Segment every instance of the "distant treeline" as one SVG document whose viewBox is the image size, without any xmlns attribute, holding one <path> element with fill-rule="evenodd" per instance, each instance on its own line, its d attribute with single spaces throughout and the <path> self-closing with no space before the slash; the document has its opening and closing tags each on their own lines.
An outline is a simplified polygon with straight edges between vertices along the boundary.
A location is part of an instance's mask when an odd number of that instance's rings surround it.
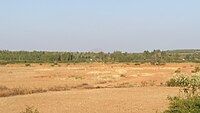
<svg viewBox="0 0 200 113">
<path fill-rule="evenodd" d="M 0 62 L 1 64 L 14 63 L 61 63 L 69 63 L 98 62 L 123 62 L 146 63 L 159 64 L 175 62 L 200 62 L 200 54 L 199 50 L 183 50 L 165 51 L 155 50 L 151 52 L 147 51 L 145 51 L 142 53 L 130 53 L 117 51 L 112 53 L 96 52 L 57 52 L 37 51 L 30 52 L 26 51 L 13 51 L 1 50 L 0 53 Z"/>
</svg>

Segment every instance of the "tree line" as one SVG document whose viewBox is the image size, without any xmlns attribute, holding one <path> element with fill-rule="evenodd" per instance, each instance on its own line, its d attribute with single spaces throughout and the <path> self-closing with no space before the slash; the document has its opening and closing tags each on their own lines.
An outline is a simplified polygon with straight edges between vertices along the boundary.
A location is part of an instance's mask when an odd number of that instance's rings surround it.
<svg viewBox="0 0 200 113">
<path fill-rule="evenodd" d="M 57 52 L 37 51 L 31 51 L 33 52 L 27 51 L 16 51 L 0 50 L 0 62 L 1 64 L 12 63 L 56 63 L 54 62 L 61 63 L 73 63 L 94 62 L 105 62 L 103 63 L 110 62 L 131 62 L 138 63 L 151 63 L 157 65 L 167 63 L 180 62 L 196 62 L 200 63 L 200 52 L 196 51 L 189 52 L 185 51 L 186 52 L 180 51 L 166 51 L 156 50 L 149 52 L 151 51 L 145 51 L 141 53 L 132 53 L 117 51 L 111 53 L 99 52 Z"/>
</svg>

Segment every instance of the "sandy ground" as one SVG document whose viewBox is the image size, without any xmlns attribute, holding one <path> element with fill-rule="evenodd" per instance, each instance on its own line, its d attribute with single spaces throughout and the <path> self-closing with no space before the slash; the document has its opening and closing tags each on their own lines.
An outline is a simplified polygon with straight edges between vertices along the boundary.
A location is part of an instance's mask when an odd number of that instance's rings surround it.
<svg viewBox="0 0 200 113">
<path fill-rule="evenodd" d="M 114 86 L 122 84 L 127 84 L 131 86 L 138 85 L 142 82 L 155 82 L 155 84 L 159 85 L 163 83 L 174 75 L 175 69 L 176 71 L 179 67 L 183 73 L 190 73 L 194 68 L 196 64 L 168 64 L 164 66 L 154 66 L 145 64 L 138 66 L 133 65 L 135 64 L 128 64 L 130 65 L 124 64 L 81 64 L 73 65 L 60 64 L 60 67 L 56 66 L 52 67 L 51 64 L 46 64 L 41 66 L 37 64 L 31 64 L 31 67 L 27 67 L 23 64 L 19 65 L 14 65 L 0 66 L 0 85 L 4 85 L 10 88 L 16 87 L 35 88 L 44 88 L 48 87 L 66 85 L 70 86 L 74 86 L 79 85 L 85 83 L 95 86 Z"/>
<path fill-rule="evenodd" d="M 82 90 L 78 90 L 62 92 L 50 92 L 46 93 L 29 95 L 0 98 L 0 113 L 18 113 L 25 108 L 26 105 L 35 106 L 42 113 L 155 113 L 159 113 L 167 108 L 168 105 L 167 96 L 175 96 L 178 90 L 176 88 L 156 87 L 140 87 L 140 88 L 110 89 L 104 89 Z"/>
<path fill-rule="evenodd" d="M 31 67 L 27 67 L 23 64 L 15 64 L 3 66 L 0 66 L 0 85 L 5 86 L 9 88 L 47 88 L 55 86 L 61 86 L 65 85 L 70 86 L 76 86 L 85 83 L 94 86 L 111 87 L 107 89 L 74 89 L 69 91 L 63 92 L 50 92 L 39 94 L 26 95 L 22 96 L 4 97 L 0 97 L 0 113 L 18 113 L 24 109 L 26 105 L 31 106 L 35 106 L 42 113 L 153 113 L 162 111 L 166 109 L 168 105 L 167 96 L 173 96 L 179 93 L 177 88 L 170 88 L 159 86 L 174 75 L 176 71 L 179 67 L 182 73 L 191 73 L 191 70 L 193 70 L 197 64 L 188 63 L 176 64 L 169 64 L 162 66 L 153 66 L 149 64 L 144 64 L 137 66 L 133 64 L 110 64 L 94 63 L 92 64 L 60 64 L 57 66 L 52 67 L 51 64 L 45 64 L 41 65 L 37 64 L 31 64 Z M 145 81 L 148 85 L 144 87 L 140 87 Z M 114 88 L 119 86 L 125 87 L 127 88 Z M 151 84 L 154 87 L 150 87 Z"/>
</svg>

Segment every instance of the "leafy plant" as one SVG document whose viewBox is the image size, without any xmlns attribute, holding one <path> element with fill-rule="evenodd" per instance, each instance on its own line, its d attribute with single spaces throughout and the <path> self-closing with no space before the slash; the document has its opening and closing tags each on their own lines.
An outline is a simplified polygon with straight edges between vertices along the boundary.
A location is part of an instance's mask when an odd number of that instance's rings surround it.
<svg viewBox="0 0 200 113">
<path fill-rule="evenodd" d="M 182 80 L 186 80 L 187 86 L 186 84 L 182 85 L 179 85 L 180 82 L 178 82 L 178 86 L 180 86 L 181 87 L 180 92 L 183 94 L 176 97 L 169 97 L 170 105 L 168 109 L 163 113 L 200 113 L 200 95 L 199 97 L 200 91 L 199 93 L 200 87 L 200 74 L 196 74 L 194 75 L 193 75 L 189 78 L 186 79 L 182 77 L 178 78 L 179 79 L 177 81 Z M 176 79 L 171 79 L 173 85 L 177 83 L 173 81 L 176 81 Z M 182 82 L 181 84 L 184 83 L 186 82 Z"/>
<path fill-rule="evenodd" d="M 190 81 L 188 76 L 187 75 L 179 74 L 181 75 L 177 75 L 172 78 L 166 82 L 166 85 L 172 87 L 185 87 L 189 85 Z"/>
<path fill-rule="evenodd" d="M 200 113 L 200 96 L 192 96 L 194 97 L 187 98 L 175 97 L 171 98 L 170 96 L 169 101 L 170 99 L 170 104 L 169 109 L 164 112 L 165 113 Z"/>
</svg>

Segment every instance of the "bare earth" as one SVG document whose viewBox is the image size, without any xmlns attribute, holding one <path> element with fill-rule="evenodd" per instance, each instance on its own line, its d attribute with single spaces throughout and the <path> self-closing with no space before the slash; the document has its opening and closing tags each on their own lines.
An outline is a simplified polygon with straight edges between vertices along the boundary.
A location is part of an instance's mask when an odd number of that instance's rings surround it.
<svg viewBox="0 0 200 113">
<path fill-rule="evenodd" d="M 102 64 L 98 63 L 96 64 L 78 64 L 74 65 L 60 64 L 60 66 L 55 66 L 53 67 L 49 64 L 44 64 L 41 66 L 38 64 L 31 64 L 31 67 L 25 67 L 24 64 L 10 65 L 4 66 L 0 66 L 0 85 L 6 86 L 10 88 L 47 88 L 49 87 L 66 85 L 71 86 L 76 86 L 81 84 L 86 83 L 92 86 L 96 86 L 107 87 L 102 89 L 74 89 L 69 91 L 51 92 L 36 94 L 19 96 L 7 97 L 0 97 L 0 113 L 18 113 L 24 109 L 26 105 L 31 106 L 35 106 L 42 113 L 153 113 L 160 112 L 166 109 L 168 106 L 167 96 L 174 96 L 178 94 L 178 88 L 170 88 L 159 86 L 167 80 L 174 75 L 174 71 L 180 68 L 183 73 L 190 73 L 194 68 L 196 64 L 168 64 L 164 66 L 154 66 L 147 64 L 143 64 L 139 66 L 132 64 Z M 145 81 L 148 86 L 141 87 Z"/>
<path fill-rule="evenodd" d="M 173 88 L 153 87 L 144 87 L 142 88 L 120 89 L 111 89 L 79 90 L 75 91 L 57 92 L 52 92 L 40 94 L 36 94 L 30 95 L 0 98 L 0 113 L 19 113 L 27 105 L 31 106 L 35 106 L 42 113 L 153 113 L 160 112 L 166 109 L 168 104 L 167 96 L 172 96 L 176 95 L 178 90 Z"/>
</svg>

